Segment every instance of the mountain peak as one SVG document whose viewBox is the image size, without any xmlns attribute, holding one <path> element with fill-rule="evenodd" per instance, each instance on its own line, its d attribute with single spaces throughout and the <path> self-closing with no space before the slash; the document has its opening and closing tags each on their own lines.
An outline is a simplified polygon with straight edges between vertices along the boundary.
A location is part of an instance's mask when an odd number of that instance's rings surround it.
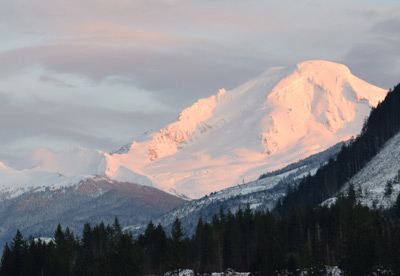
<svg viewBox="0 0 400 276">
<path fill-rule="evenodd" d="M 314 75 L 317 72 L 321 72 L 321 70 L 329 71 L 337 73 L 346 74 L 351 74 L 350 70 L 346 65 L 330 61 L 322 60 L 307 60 L 309 61 L 305 61 L 298 64 L 297 65 L 298 70 L 302 72 L 313 72 Z"/>
<path fill-rule="evenodd" d="M 221 90 L 215 95 L 199 100 L 181 112 L 178 121 L 168 125 L 160 130 L 143 137 L 126 153 L 113 155 L 119 165 L 123 163 L 124 167 L 134 169 L 147 176 L 156 186 L 165 190 L 174 189 L 194 197 L 199 196 L 258 177 L 263 172 L 279 168 L 292 162 L 323 150 L 337 143 L 358 134 L 361 129 L 364 119 L 369 113 L 370 109 L 385 97 L 387 91 L 363 81 L 351 74 L 350 70 L 344 65 L 328 61 L 312 60 L 287 68 L 282 67 L 270 69 L 258 77 L 230 91 Z M 111 164 L 114 172 L 119 169 Z"/>
<path fill-rule="evenodd" d="M 223 89 L 208 98 L 200 99 L 180 113 L 178 120 L 156 131 L 147 133 L 112 154 L 76 147 L 71 147 L 59 152 L 51 152 L 42 148 L 32 154 L 30 161 L 32 166 L 22 171 L 0 169 L 3 183 L 11 187 L 14 182 L 19 187 L 33 183 L 49 183 L 53 185 L 69 185 L 79 178 L 86 178 L 95 175 L 105 176 L 118 181 L 127 181 L 156 187 L 168 192 L 174 190 L 193 198 L 258 178 L 263 173 L 281 168 L 289 164 L 324 150 L 339 142 L 349 139 L 360 132 L 365 118 L 373 107 L 383 100 L 387 92 L 352 75 L 346 66 L 329 61 L 313 60 L 289 67 L 276 67 L 234 89 L 227 91 Z"/>
</svg>

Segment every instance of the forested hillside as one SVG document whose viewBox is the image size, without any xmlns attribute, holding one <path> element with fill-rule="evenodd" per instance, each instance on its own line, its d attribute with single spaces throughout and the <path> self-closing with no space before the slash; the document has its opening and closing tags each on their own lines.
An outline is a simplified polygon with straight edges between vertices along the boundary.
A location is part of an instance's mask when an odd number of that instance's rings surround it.
<svg viewBox="0 0 400 276">
<path fill-rule="evenodd" d="M 180 221 L 175 220 L 170 238 L 167 236 L 162 226 L 149 223 L 145 232 L 136 239 L 122 231 L 117 219 L 111 227 L 103 224 L 92 227 L 86 223 L 81 238 L 76 237 L 67 228 L 64 232 L 60 226 L 55 230 L 55 239 L 47 243 L 40 240 L 24 240 L 19 230 L 10 244 L 5 246 L 0 269 L 0 275 L 162 275 L 167 271 L 178 271 L 183 268 L 190 268 L 199 273 L 209 273 L 232 268 L 237 271 L 250 271 L 257 275 L 274 275 L 280 272 L 295 275 L 296 270 L 308 271 L 314 275 L 325 275 L 326 265 L 337 266 L 347 275 L 369 275 L 374 271 L 386 271 L 386 275 L 400 275 L 400 197 L 392 209 L 384 213 L 360 205 L 356 203 L 354 190 L 350 190 L 348 197 L 341 197 L 331 208 L 327 207 L 307 208 L 300 211 L 293 210 L 282 215 L 274 212 L 251 212 L 249 208 L 241 209 L 235 214 L 222 212 L 214 217 L 211 223 L 199 220 L 195 235 L 188 237 L 182 232 Z"/>
<path fill-rule="evenodd" d="M 326 165 L 319 169 L 316 175 L 307 177 L 294 189 L 290 190 L 279 208 L 283 210 L 288 210 L 292 207 L 307 206 L 305 205 L 315 206 L 336 195 L 347 181 L 358 172 L 377 154 L 384 144 L 400 130 L 400 85 L 397 85 L 393 90 L 388 93 L 384 101 L 379 103 L 377 107 L 372 109 L 369 117 L 365 122 L 362 131 L 358 137 L 352 140 L 349 144 L 345 144 L 336 159 L 331 159 Z"/>
</svg>

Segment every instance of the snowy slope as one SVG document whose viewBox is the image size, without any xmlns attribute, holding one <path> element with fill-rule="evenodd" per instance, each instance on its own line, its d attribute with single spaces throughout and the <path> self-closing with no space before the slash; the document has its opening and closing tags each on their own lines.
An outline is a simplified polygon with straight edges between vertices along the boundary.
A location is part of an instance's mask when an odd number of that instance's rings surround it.
<svg viewBox="0 0 400 276">
<path fill-rule="evenodd" d="M 252 210 L 272 210 L 275 206 L 277 202 L 285 196 L 289 185 L 293 186 L 299 182 L 304 176 L 315 173 L 321 165 L 326 163 L 330 158 L 335 158 L 342 147 L 344 143 L 339 143 L 323 152 L 316 154 L 292 164 L 282 169 L 265 174 L 260 179 L 228 188 L 222 190 L 205 196 L 199 199 L 189 201 L 184 204 L 178 206 L 169 212 L 159 217 L 152 220 L 155 224 L 161 223 L 167 229 L 169 229 L 176 217 L 182 221 L 182 226 L 186 234 L 192 235 L 196 228 L 198 220 L 201 216 L 204 221 L 211 221 L 214 214 L 219 213 L 221 206 L 225 211 L 229 210 L 235 214 L 239 207 L 244 208 L 248 205 Z M 126 229 L 133 231 L 136 235 L 144 231 L 148 223 L 141 225 L 128 226 Z"/>
<path fill-rule="evenodd" d="M 386 143 L 379 153 L 360 171 L 345 184 L 342 189 L 342 192 L 346 194 L 350 182 L 353 184 L 357 194 L 357 199 L 364 205 L 377 208 L 387 208 L 392 206 L 397 197 L 400 192 L 400 133 L 398 133 L 388 141 Z M 385 190 L 388 182 L 392 182 L 392 193 L 385 195 Z M 336 200 L 336 198 L 332 198 L 322 203 L 328 205 Z"/>
<path fill-rule="evenodd" d="M 363 81 L 352 75 L 346 66 L 328 61 L 307 61 L 292 67 L 270 69 L 260 76 L 230 91 L 221 90 L 215 95 L 198 101 L 181 112 L 179 119 L 158 131 L 145 134 L 115 153 L 109 154 L 102 151 L 71 147 L 59 152 L 54 152 L 44 149 L 38 149 L 29 156 L 25 169 L 16 170 L 5 166 L 0 166 L 0 189 L 11 195 L 32 189 L 47 187 L 58 188 L 77 184 L 79 180 L 98 175 L 121 181 L 127 181 L 155 187 L 173 193 L 182 193 L 194 198 L 245 182 L 257 179 L 260 174 L 277 169 L 313 154 L 320 152 L 337 143 L 358 134 L 366 117 L 372 107 L 385 97 L 386 91 Z"/>
<path fill-rule="evenodd" d="M 155 186 L 165 190 L 174 189 L 195 198 L 205 194 L 255 179 L 263 172 L 274 170 L 323 150 L 358 133 L 371 108 L 385 97 L 386 91 L 363 81 L 352 75 L 346 66 L 326 61 L 309 61 L 290 68 L 272 68 L 257 78 L 231 91 L 220 90 L 218 94 L 205 99 L 200 100 L 180 114 L 179 120 L 158 131 L 140 137 L 117 153 L 112 155 L 113 159 L 107 164 L 107 176 L 115 179 L 126 180 L 131 178 L 124 172 L 135 169 L 150 179 Z"/>
<path fill-rule="evenodd" d="M 59 152 L 53 152 L 45 148 L 38 148 L 24 158 L 24 163 L 27 169 L 18 170 L 7 166 L 0 162 L 0 199 L 11 198 L 18 196 L 24 193 L 42 191 L 48 189 L 55 190 L 78 185 L 81 180 L 89 179 L 98 176 L 102 176 L 106 177 L 107 163 L 109 159 L 113 157 L 108 154 L 98 150 L 93 150 L 75 146 L 70 146 Z M 138 174 L 133 170 L 129 170 L 126 174 L 143 185 L 152 186 L 152 184 L 145 176 Z"/>
</svg>

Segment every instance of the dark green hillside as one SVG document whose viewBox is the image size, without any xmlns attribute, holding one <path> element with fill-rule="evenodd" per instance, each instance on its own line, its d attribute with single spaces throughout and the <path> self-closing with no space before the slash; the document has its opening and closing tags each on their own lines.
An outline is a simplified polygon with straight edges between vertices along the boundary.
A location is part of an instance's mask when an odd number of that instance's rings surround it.
<svg viewBox="0 0 400 276">
<path fill-rule="evenodd" d="M 348 145 L 344 145 L 341 151 L 336 158 L 329 161 L 326 165 L 319 169 L 316 175 L 307 177 L 294 189 L 290 191 L 279 207 L 282 210 L 288 210 L 293 207 L 306 206 L 315 206 L 336 195 L 346 182 L 366 165 L 379 151 L 388 140 L 400 131 L 400 85 L 397 85 L 393 90 L 388 93 L 384 101 L 379 103 L 377 107 L 372 109 L 369 117 L 365 122 L 360 135 L 351 141 Z"/>
</svg>

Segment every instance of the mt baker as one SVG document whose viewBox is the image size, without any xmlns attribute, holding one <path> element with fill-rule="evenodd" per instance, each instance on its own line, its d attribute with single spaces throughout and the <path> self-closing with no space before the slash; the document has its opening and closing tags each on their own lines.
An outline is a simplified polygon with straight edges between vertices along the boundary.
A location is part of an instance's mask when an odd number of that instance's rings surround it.
<svg viewBox="0 0 400 276">
<path fill-rule="evenodd" d="M 313 154 L 320 152 L 337 143 L 358 134 L 371 109 L 384 99 L 387 91 L 372 85 L 354 76 L 346 66 L 332 62 L 315 60 L 304 62 L 292 67 L 284 68 L 271 68 L 258 77 L 230 91 L 221 90 L 215 95 L 198 101 L 181 112 L 178 120 L 158 131 L 144 134 L 116 152 L 108 153 L 76 147 L 69 147 L 62 151 L 54 153 L 46 149 L 37 149 L 30 156 L 29 168 L 18 170 L 8 167 L 0 162 L 0 197 L 4 199 L 14 198 L 33 191 L 68 189 L 91 179 L 107 180 L 109 184 L 131 182 L 154 187 L 170 193 L 175 193 L 193 198 L 197 198 L 209 193 L 255 179 L 263 173 L 277 169 Z"/>
</svg>

